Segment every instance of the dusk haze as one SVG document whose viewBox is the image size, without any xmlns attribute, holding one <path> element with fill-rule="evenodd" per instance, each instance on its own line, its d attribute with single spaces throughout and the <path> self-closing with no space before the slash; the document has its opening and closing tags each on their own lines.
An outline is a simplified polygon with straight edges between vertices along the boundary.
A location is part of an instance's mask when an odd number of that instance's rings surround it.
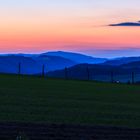
<svg viewBox="0 0 140 140">
<path fill-rule="evenodd" d="M 140 2 L 139 0 L 77 0 L 21 0 L 23 1 L 15 0 L 5 0 L 0 2 L 0 16 L 1 20 L 0 25 L 0 53 L 38 53 L 46 51 L 59 50 L 79 52 L 95 56 L 102 57 L 132 56 L 138 55 L 140 51 L 140 29 L 139 22 L 140 18 L 139 16 L 140 10 L 139 6 Z M 120 23 L 131 23 L 126 25 Z M 115 25 L 117 26 L 110 26 Z"/>
</svg>

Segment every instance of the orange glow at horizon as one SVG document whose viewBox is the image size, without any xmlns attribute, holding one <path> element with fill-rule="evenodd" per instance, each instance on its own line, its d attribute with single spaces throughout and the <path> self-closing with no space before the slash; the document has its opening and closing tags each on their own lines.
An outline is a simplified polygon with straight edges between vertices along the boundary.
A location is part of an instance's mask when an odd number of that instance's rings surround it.
<svg viewBox="0 0 140 140">
<path fill-rule="evenodd" d="M 43 28 L 39 30 L 40 29 L 32 30 L 24 30 L 23 32 L 19 31 L 12 32 L 5 31 L 0 33 L 0 48 L 1 50 L 4 45 L 6 49 L 11 49 L 15 45 L 15 49 L 21 46 L 25 46 L 25 48 L 30 46 L 34 47 L 39 46 L 41 47 L 39 48 L 43 50 L 52 49 L 50 48 L 58 50 L 60 46 L 63 49 L 64 46 L 74 44 L 78 46 L 77 47 L 83 44 L 91 44 L 93 48 L 94 46 L 97 47 L 98 45 L 98 49 L 100 49 L 104 48 L 108 49 L 112 48 L 113 49 L 117 49 L 117 45 L 122 45 L 129 46 L 133 45 L 134 46 L 138 46 L 140 43 L 140 38 L 139 40 L 140 33 L 138 29 L 139 28 L 121 27 L 100 27 L 96 28 L 92 27 L 86 28 L 74 28 L 72 27 L 66 30 L 67 26 L 66 27 L 62 26 L 64 27 L 46 29 L 45 33 L 43 29 Z M 84 50 L 85 48 L 80 47 L 79 49 Z M 103 44 L 112 44 L 108 46 Z"/>
<path fill-rule="evenodd" d="M 67 2 L 63 0 L 25 0 L 21 2 L 13 0 L 12 4 L 10 0 L 4 0 L 8 2 L 0 2 L 0 18 L 2 19 L 0 23 L 0 53 L 4 51 L 28 51 L 28 50 L 32 52 L 36 51 L 49 50 L 75 50 L 100 49 L 117 49 L 122 47 L 122 49 L 132 47 L 136 47 L 140 48 L 140 27 L 112 27 L 106 26 L 112 23 L 118 23 L 126 21 L 137 21 L 139 18 L 139 13 L 140 11 L 138 6 L 139 2 L 135 0 L 135 3 L 130 0 L 123 0 L 123 2 L 119 0 L 114 0 L 113 2 L 110 0 L 99 1 L 85 0 L 67 0 Z"/>
</svg>

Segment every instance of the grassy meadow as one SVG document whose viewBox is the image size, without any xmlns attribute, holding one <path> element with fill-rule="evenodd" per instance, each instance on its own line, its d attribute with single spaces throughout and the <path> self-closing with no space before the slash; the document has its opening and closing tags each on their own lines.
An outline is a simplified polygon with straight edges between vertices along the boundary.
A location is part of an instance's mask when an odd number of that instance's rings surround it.
<svg viewBox="0 0 140 140">
<path fill-rule="evenodd" d="M 87 81 L 62 80 L 60 79 L 50 79 L 38 77 L 19 76 L 11 75 L 0 75 L 0 121 L 16 122 L 35 122 L 58 123 L 79 124 L 108 125 L 123 126 L 136 127 L 140 127 L 140 86 L 136 85 L 115 84 L 103 83 L 99 83 Z"/>
</svg>

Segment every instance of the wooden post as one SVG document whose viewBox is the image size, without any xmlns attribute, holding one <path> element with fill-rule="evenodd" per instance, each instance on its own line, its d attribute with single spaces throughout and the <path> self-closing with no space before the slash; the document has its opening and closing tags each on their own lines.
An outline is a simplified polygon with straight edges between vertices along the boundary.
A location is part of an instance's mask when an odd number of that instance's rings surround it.
<svg viewBox="0 0 140 140">
<path fill-rule="evenodd" d="M 45 77 L 45 65 L 43 63 L 42 70 L 42 77 Z"/>
<path fill-rule="evenodd" d="M 114 83 L 114 73 L 115 72 L 111 71 L 111 82 Z"/>
<path fill-rule="evenodd" d="M 18 74 L 21 75 L 21 63 L 19 63 L 18 66 Z"/>
<path fill-rule="evenodd" d="M 65 78 L 67 81 L 68 77 L 68 70 L 66 66 L 65 68 Z"/>
<path fill-rule="evenodd" d="M 136 83 L 135 82 L 134 76 L 134 72 L 132 72 L 132 84 Z"/>
<path fill-rule="evenodd" d="M 89 67 L 87 65 L 87 79 L 89 82 L 90 78 Z"/>
</svg>

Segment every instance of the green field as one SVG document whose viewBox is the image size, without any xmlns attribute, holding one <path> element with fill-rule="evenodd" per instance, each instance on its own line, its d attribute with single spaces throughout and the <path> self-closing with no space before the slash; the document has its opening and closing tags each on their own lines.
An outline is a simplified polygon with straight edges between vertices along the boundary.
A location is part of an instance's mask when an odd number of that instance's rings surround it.
<svg viewBox="0 0 140 140">
<path fill-rule="evenodd" d="M 85 81 L 75 81 L 52 79 L 45 79 L 37 77 L 32 77 L 8 75 L 1 75 L 0 78 L 0 121 L 7 121 L 37 122 L 60 123 L 88 124 L 111 125 L 117 125 L 133 127 L 140 127 L 140 86 L 131 85 L 100 83 L 91 82 Z"/>
</svg>

